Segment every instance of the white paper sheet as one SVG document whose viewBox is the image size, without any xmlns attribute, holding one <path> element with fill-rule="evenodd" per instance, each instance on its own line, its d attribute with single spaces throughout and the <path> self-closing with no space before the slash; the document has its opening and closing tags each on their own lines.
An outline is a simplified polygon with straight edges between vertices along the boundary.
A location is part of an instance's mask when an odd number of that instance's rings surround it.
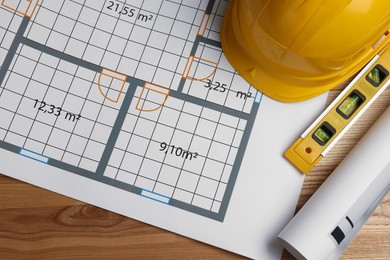
<svg viewBox="0 0 390 260">
<path fill-rule="evenodd" d="M 30 183 L 249 257 L 260 259 L 279 259 L 282 251 L 275 237 L 292 216 L 298 199 L 303 177 L 281 156 L 292 142 L 323 109 L 326 95 L 301 103 L 285 104 L 271 100 L 255 90 L 238 75 L 224 57 L 219 41 L 219 29 L 228 1 L 210 0 L 173 1 L 151 0 L 125 1 L 47 1 L 16 1 L 4 0 L 0 8 L 0 132 L 0 172 Z"/>
</svg>

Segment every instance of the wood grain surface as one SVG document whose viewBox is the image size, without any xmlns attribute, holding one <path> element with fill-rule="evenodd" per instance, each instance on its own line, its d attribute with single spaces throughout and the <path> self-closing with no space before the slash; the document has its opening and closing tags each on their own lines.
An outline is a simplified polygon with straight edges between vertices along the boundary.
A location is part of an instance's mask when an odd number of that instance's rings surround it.
<svg viewBox="0 0 390 260">
<path fill-rule="evenodd" d="M 12 179 L 0 174 L 0 259 L 245 259 L 240 256 L 134 220 L 119 215 Z M 387 107 L 390 103 L 390 91 L 386 91 L 372 106 L 332 150 L 315 168 L 310 175 L 306 177 L 297 209 L 303 205 Z M 390 259 L 390 193 L 388 195 L 344 253 L 341 259 Z M 329 100 L 333 99 L 342 87 L 331 91 Z M 294 259 L 286 251 L 281 259 Z"/>
</svg>

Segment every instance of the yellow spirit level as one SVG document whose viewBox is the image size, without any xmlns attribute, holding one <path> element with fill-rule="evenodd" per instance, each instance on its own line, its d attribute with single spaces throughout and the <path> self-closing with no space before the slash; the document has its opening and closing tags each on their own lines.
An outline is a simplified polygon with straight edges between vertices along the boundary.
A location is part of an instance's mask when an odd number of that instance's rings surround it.
<svg viewBox="0 0 390 260">
<path fill-rule="evenodd" d="M 372 103 L 390 84 L 389 74 L 390 66 L 390 44 L 387 44 L 362 70 L 353 80 L 319 117 L 285 153 L 285 157 L 297 167 L 302 173 L 308 173 L 328 152 L 334 145 Z"/>
</svg>

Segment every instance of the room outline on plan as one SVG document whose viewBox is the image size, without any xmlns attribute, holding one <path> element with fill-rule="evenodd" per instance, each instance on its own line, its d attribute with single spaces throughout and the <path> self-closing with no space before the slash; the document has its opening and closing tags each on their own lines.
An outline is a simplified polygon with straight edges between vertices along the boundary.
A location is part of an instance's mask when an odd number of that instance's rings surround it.
<svg viewBox="0 0 390 260">
<path fill-rule="evenodd" d="M 228 1 L 222 0 L 158 0 L 118 1 L 66 0 L 60 1 L 38 0 L 3 0 L 0 9 L 0 126 L 0 148 L 46 165 L 48 172 L 51 166 L 152 200 L 218 221 L 223 222 L 263 95 L 244 81 L 230 65 L 223 54 L 219 40 L 219 29 Z"/>
</svg>

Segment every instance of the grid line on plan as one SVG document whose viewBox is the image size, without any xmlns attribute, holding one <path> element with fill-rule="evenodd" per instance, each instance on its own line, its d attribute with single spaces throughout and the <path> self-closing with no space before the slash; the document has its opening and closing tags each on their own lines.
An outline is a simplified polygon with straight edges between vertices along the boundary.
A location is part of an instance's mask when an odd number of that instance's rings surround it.
<svg viewBox="0 0 390 260">
<path fill-rule="evenodd" d="M 65 161 L 79 167 L 94 171 L 99 161 L 113 124 L 120 107 L 120 102 L 114 104 L 108 101 L 99 93 L 96 81 L 98 74 L 73 64 L 68 64 L 59 59 L 32 49 L 24 45 L 20 50 L 25 55 L 17 54 L 7 78 L 7 94 L 0 103 L 1 114 L 12 115 L 12 119 L 5 118 L 1 128 L 7 129 L 7 134 L 3 139 L 9 142 L 59 160 Z M 72 70 L 78 77 L 64 73 L 54 67 L 48 66 L 46 61 L 56 61 L 57 65 Z M 20 93 L 13 88 L 19 82 L 24 83 L 24 90 Z M 36 61 L 25 59 L 26 55 L 37 56 Z M 31 77 L 21 76 L 17 72 L 23 72 L 28 74 L 31 69 Z M 44 101 L 47 105 L 40 112 L 39 108 Z M 18 100 L 18 107 L 9 103 Z M 57 110 L 62 112 L 51 112 L 50 106 Z M 8 97 L 12 97 L 9 102 L 4 99 Z M 57 117 L 52 114 L 63 113 Z M 123 100 L 125 90 L 121 95 Z M 41 77 L 41 81 L 35 80 Z M 69 146 L 71 141 L 73 147 Z"/>
<path fill-rule="evenodd" d="M 196 122 L 195 129 L 200 122 L 210 124 L 216 119 L 203 118 L 203 113 L 207 115 L 205 107 L 200 107 L 196 116 L 184 110 L 187 102 L 174 101 L 175 107 L 166 104 L 152 115 L 147 112 L 142 112 L 132 109 L 127 116 L 133 119 L 132 128 L 122 130 L 110 160 L 105 176 L 125 182 L 135 186 L 178 199 L 184 194 L 189 197 L 186 203 L 204 207 L 211 211 L 212 205 L 216 204 L 214 211 L 218 211 L 222 199 L 221 190 L 225 189 L 228 182 L 228 176 L 235 158 L 235 154 L 229 155 L 232 149 L 237 152 L 240 139 L 239 135 L 234 141 L 236 133 L 242 134 L 243 130 L 239 130 L 239 122 L 237 118 L 234 129 L 225 122 L 220 124 L 218 118 L 227 116 L 220 113 L 216 121 L 214 132 L 220 134 L 224 131 L 231 129 L 231 142 L 227 144 L 222 141 L 212 139 L 217 139 L 214 135 L 209 139 L 200 135 L 197 130 L 185 132 L 178 126 L 180 119 L 170 123 L 164 122 L 170 113 L 177 114 L 178 119 L 186 114 L 191 115 Z M 175 161 L 170 153 L 161 154 L 161 144 L 172 145 L 183 145 L 179 149 L 194 153 L 193 138 L 198 146 L 201 139 L 209 143 L 207 150 L 198 155 L 202 161 L 198 163 L 203 170 L 193 171 L 193 165 L 187 163 L 197 159 Z M 226 155 L 224 159 L 219 160 L 208 156 L 212 148 L 214 157 L 218 147 L 223 148 Z M 175 183 L 167 183 L 159 178 L 166 178 L 167 168 L 173 174 L 177 174 Z M 183 187 L 181 178 L 192 178 L 193 184 L 199 183 L 198 186 L 188 187 Z M 141 125 L 143 130 L 150 129 L 150 134 L 137 132 L 137 126 Z M 220 171 L 214 177 L 212 171 L 214 166 L 209 165 L 216 165 Z M 188 145 L 184 143 L 180 136 L 188 137 Z M 139 97 L 139 90 L 133 103 L 133 108 Z M 165 135 L 164 130 L 170 128 L 171 133 Z M 149 172 L 143 172 L 143 167 L 147 168 Z M 138 140 L 138 146 L 134 142 L 132 147 L 133 140 Z M 206 190 L 207 185 L 211 186 L 210 191 Z M 136 147 L 142 151 L 132 151 Z M 203 201 L 207 201 L 208 206 L 203 205 Z M 146 167 L 152 163 L 153 168 Z M 143 142 L 145 148 L 140 144 L 139 142 Z M 226 167 L 226 173 L 222 172 Z M 129 125 L 130 121 L 124 123 Z M 223 174 L 227 175 L 222 179 Z M 127 139 L 122 137 L 127 135 Z"/>
<path fill-rule="evenodd" d="M 253 89 L 246 83 L 237 80 L 239 76 L 228 63 L 220 48 L 218 28 L 227 1 L 210 2 L 206 0 L 139 0 L 138 4 L 124 0 L 69 0 L 57 1 L 41 0 L 33 18 L 23 20 L 27 28 L 23 37 L 18 38 L 18 48 L 3 81 L 0 98 L 0 141 L 4 147 L 17 147 L 47 158 L 51 165 L 139 195 L 150 194 L 162 202 L 216 220 L 223 221 L 231 193 L 238 171 L 236 162 L 241 159 L 258 106 L 249 94 Z M 197 76 L 205 72 L 202 66 L 211 67 L 214 63 L 217 69 L 207 79 L 225 84 L 227 95 L 216 96 L 214 92 L 205 89 L 206 80 L 198 80 Z M 130 21 L 124 17 L 125 7 L 134 8 L 135 18 Z M 116 76 L 123 79 L 122 88 L 118 88 Z M 189 62 L 194 66 L 186 71 Z M 243 98 L 239 103 L 234 97 Z M 128 93 L 129 83 L 133 89 Z M 121 105 L 126 94 L 125 105 Z"/>
<path fill-rule="evenodd" d="M 205 37 L 218 41 L 219 41 L 220 37 L 220 30 L 222 23 L 223 17 L 228 4 L 228 2 L 226 1 L 216 1 L 216 2 L 213 7 L 213 9 L 211 13 L 210 21 L 206 29 L 205 33 Z"/>
<path fill-rule="evenodd" d="M 142 25 L 138 20 L 133 23 L 124 22 L 129 25 L 128 31 L 128 35 L 124 36 L 115 32 L 116 26 L 107 31 L 97 26 L 99 18 L 93 20 L 95 26 L 87 25 L 83 17 L 87 14 L 100 16 L 104 14 L 104 19 L 113 19 L 117 25 L 122 21 L 121 17 L 111 15 L 106 12 L 107 0 L 102 7 L 105 9 L 99 11 L 88 6 L 84 6 L 78 11 L 80 15 L 85 10 L 90 10 L 77 20 L 69 17 L 60 13 L 60 16 L 73 24 L 86 30 L 82 37 L 71 34 L 57 31 L 55 26 L 46 26 L 45 23 L 52 24 L 41 19 L 39 15 L 34 19 L 33 24 L 36 28 L 36 33 L 31 33 L 27 36 L 33 40 L 40 42 L 50 30 L 56 31 L 52 36 L 54 40 L 49 39 L 49 46 L 72 55 L 120 72 L 132 76 L 167 87 L 177 87 L 182 75 L 177 70 L 178 67 L 183 67 L 189 54 L 190 48 L 194 40 L 187 37 L 182 37 L 176 33 L 172 35 L 172 29 L 178 27 L 177 23 L 188 24 L 192 36 L 198 25 L 184 20 L 174 19 L 170 17 L 158 14 L 153 22 L 153 28 L 148 28 Z M 158 18 L 169 20 L 170 31 L 166 32 L 161 28 L 154 25 L 161 22 Z M 52 46 L 52 42 L 62 42 L 57 39 L 70 39 L 72 47 L 64 46 Z M 193 20 L 198 22 L 200 14 L 203 14 L 204 10 L 185 7 L 189 10 L 192 10 Z M 180 13 L 184 5 L 168 1 L 158 3 L 175 5 L 177 9 L 176 16 Z M 104 35 L 97 41 L 95 37 L 92 41 L 81 38 L 94 35 Z M 48 12 L 53 12 L 44 6 L 46 1 L 41 4 L 41 8 Z M 160 68 L 160 60 L 155 57 L 159 56 L 164 61 L 163 68 Z M 87 54 L 80 55 L 81 50 L 87 51 Z M 112 40 L 107 41 L 101 40 L 105 37 Z M 138 55 L 145 50 L 147 50 L 143 56 Z M 77 3 L 74 1 L 64 1 L 68 3 Z M 142 38 L 149 36 L 146 40 Z M 141 1 L 144 3 L 151 1 Z M 135 69 L 140 66 L 140 69 Z"/>
<path fill-rule="evenodd" d="M 60 68 L 57 69 L 57 70 L 62 73 L 67 75 L 68 77 L 73 75 L 74 79 L 82 80 L 85 80 L 82 76 L 78 74 L 74 74 Z M 30 57 L 19 53 L 18 56 L 22 57 L 31 62 L 36 62 L 36 60 Z M 12 73 L 21 77 L 24 77 L 23 73 L 12 71 Z M 35 79 L 33 80 L 39 83 L 44 84 L 46 84 L 42 81 L 39 80 L 41 79 Z M 71 93 L 74 95 L 80 98 L 84 98 L 84 97 L 79 95 L 76 93 Z M 46 64 L 44 65 L 50 68 L 54 69 L 56 68 L 48 64 Z M 57 88 L 56 86 L 51 86 L 54 88 L 60 91 L 64 91 L 60 88 Z M 74 65 L 75 70 L 73 71 L 77 72 L 78 65 Z M 100 103 L 92 100 L 90 101 L 100 105 Z M 8 91 L 13 92 L 13 90 L 12 89 L 8 89 Z M 27 47 L 23 45 L 23 48 L 30 48 L 28 47 Z M 9 77 L 8 73 L 7 75 L 7 79 Z M 108 102 L 106 105 L 110 105 Z"/>
<path fill-rule="evenodd" d="M 190 71 L 187 73 L 192 77 L 196 79 L 192 80 L 188 80 L 185 82 L 183 92 L 189 95 L 193 96 L 237 110 L 249 114 L 253 105 L 256 91 L 249 83 L 245 82 L 231 66 L 228 62 L 220 47 L 213 46 L 204 42 L 200 42 L 196 51 L 197 64 L 192 64 Z M 205 73 L 209 76 L 206 78 L 204 77 Z M 192 63 L 196 63 L 193 59 Z"/>
<path fill-rule="evenodd" d="M 24 77 L 24 75 L 20 73 L 13 71 L 12 70 L 12 74 L 19 78 Z M 7 91 L 11 93 L 16 95 L 21 94 L 11 89 L 7 89 Z M 72 93 L 72 95 L 78 98 L 84 99 L 86 97 L 81 96 L 76 93 Z M 6 111 L 8 113 L 12 113 L 15 112 L 11 110 L 6 108 L 2 107 L 2 111 Z M 82 78 L 75 74 L 71 82 L 73 82 L 75 79 L 82 80 Z M 69 76 L 73 76 L 73 74 L 71 74 L 62 70 L 58 69 L 59 72 L 66 74 Z M 63 90 L 55 86 L 51 86 L 52 88 L 57 90 L 63 92 Z M 35 79 L 33 80 L 39 84 L 43 84 L 45 83 L 38 80 L 39 79 Z M 44 122 L 41 123 L 47 126 L 51 126 L 51 124 Z M 21 55 L 19 55 L 29 60 L 33 61 L 33 60 L 25 56 Z M 94 104 L 101 105 L 98 102 L 91 100 L 91 102 L 96 103 Z M 104 123 L 100 123 L 105 126 L 109 127 L 111 126 Z M 3 127 L 5 126 L 0 126 L 0 128 L 7 129 Z M 75 133 L 71 132 L 69 133 L 73 134 L 78 135 Z M 65 112 L 71 112 L 69 111 L 61 110 Z M 103 141 L 99 143 L 103 144 Z M 37 141 L 39 140 L 36 140 L 32 139 L 32 140 Z M 8 77 L 6 78 L 9 78 L 9 74 Z M 11 130 L 8 131 L 12 132 Z"/>
<path fill-rule="evenodd" d="M 152 140 L 149 140 L 145 150 L 145 152 L 142 156 L 141 154 L 142 161 L 140 163 L 140 169 L 142 168 L 146 158 L 146 154 L 150 146 L 150 144 Z M 140 173 L 139 171 L 136 175 L 134 182 L 135 184 L 137 183 L 137 179 L 142 178 L 144 177 L 140 177 Z M 162 109 L 161 109 L 157 111 L 158 115 L 157 114 L 156 120 L 158 121 L 160 117 Z M 133 136 L 131 136 L 127 145 L 127 148 L 129 148 L 131 140 L 132 140 Z M 152 135 L 156 130 L 156 128 L 157 124 L 155 124 L 152 131 Z M 137 122 L 136 120 L 135 127 L 137 124 L 138 119 L 139 121 L 140 116 L 139 114 L 137 117 Z M 138 109 L 141 109 L 142 110 L 145 103 L 143 103 L 141 107 Z M 147 93 L 145 97 L 146 100 L 147 98 L 149 93 Z M 123 163 L 123 159 L 122 157 L 122 161 Z"/>
<path fill-rule="evenodd" d="M 16 34 L 17 30 L 17 27 L 20 25 L 23 18 L 18 14 L 7 9 L 0 5 L 0 18 L 1 16 L 0 25 L 0 69 L 1 69 L 3 62 L 8 51 Z M 1 96 L 1 92 L 0 90 L 0 94 Z M 1 90 L 1 85 L 0 88 Z"/>
</svg>

